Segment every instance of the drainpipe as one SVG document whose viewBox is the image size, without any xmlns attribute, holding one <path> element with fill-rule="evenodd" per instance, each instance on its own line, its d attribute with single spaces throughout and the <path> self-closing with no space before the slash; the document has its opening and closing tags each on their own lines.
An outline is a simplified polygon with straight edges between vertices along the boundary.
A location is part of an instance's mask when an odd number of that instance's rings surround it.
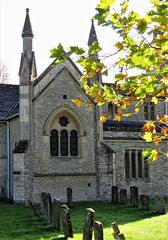
<svg viewBox="0 0 168 240">
<path fill-rule="evenodd" d="M 9 122 L 5 122 L 7 123 L 7 199 L 9 199 L 10 191 L 10 183 L 9 179 L 10 181 L 10 175 L 9 177 L 10 171 L 10 124 Z"/>
</svg>

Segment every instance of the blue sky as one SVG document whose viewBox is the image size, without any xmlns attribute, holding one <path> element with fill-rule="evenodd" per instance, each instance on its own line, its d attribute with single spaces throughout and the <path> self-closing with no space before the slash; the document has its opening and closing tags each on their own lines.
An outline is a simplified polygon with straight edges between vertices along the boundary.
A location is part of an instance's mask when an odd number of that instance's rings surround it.
<svg viewBox="0 0 168 240">
<path fill-rule="evenodd" d="M 18 74 L 22 49 L 22 39 L 21 35 L 24 23 L 26 12 L 26 8 L 30 8 L 30 18 L 34 35 L 33 42 L 33 49 L 35 52 L 38 76 L 48 67 L 51 62 L 49 50 L 61 43 L 65 49 L 70 45 L 75 46 L 77 45 L 86 49 L 91 25 L 91 18 L 96 13 L 95 6 L 100 2 L 97 0 L 51 0 L 46 1 L 36 0 L 0 0 L 0 61 L 6 65 L 10 78 L 9 83 L 16 84 L 20 83 Z M 106 28 L 98 26 L 96 21 L 95 26 L 99 43 L 103 50 L 103 52 L 109 52 L 116 41 L 116 35 L 110 30 Z M 143 15 L 149 8 L 149 0 L 130 0 L 130 9 L 133 9 Z M 116 0 L 117 4 L 119 4 L 120 0 Z"/>
</svg>

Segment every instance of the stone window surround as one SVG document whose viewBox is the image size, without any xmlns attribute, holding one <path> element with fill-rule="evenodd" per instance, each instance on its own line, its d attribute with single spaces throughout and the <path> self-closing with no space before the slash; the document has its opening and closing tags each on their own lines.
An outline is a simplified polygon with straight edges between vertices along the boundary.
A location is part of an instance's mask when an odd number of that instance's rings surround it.
<svg viewBox="0 0 168 240">
<path fill-rule="evenodd" d="M 51 157 L 78 157 L 79 154 L 75 155 L 76 156 L 70 155 L 71 150 L 70 152 L 70 145 L 71 147 L 70 141 L 71 135 L 71 131 L 75 130 L 77 133 L 77 153 L 79 153 L 79 148 L 78 150 L 79 143 L 78 145 L 79 139 L 78 141 L 79 137 L 78 132 L 74 129 L 70 129 L 69 132 L 66 128 L 62 128 L 67 131 L 68 135 L 68 155 L 64 156 L 66 155 L 61 155 L 61 147 L 60 149 L 61 143 L 60 139 L 61 137 L 61 132 L 62 130 L 53 129 L 50 131 L 55 130 L 57 130 L 58 134 L 58 155 L 51 155 Z M 50 136 L 51 138 L 51 135 Z"/>
<path fill-rule="evenodd" d="M 43 139 L 45 148 L 49 155 L 52 159 L 59 159 L 57 158 L 64 159 L 78 159 L 82 157 L 82 137 L 86 135 L 86 130 L 85 132 L 86 127 L 84 122 L 83 121 L 74 110 L 72 110 L 69 106 L 65 105 L 64 105 L 57 108 L 50 114 L 46 120 L 43 130 Z M 51 134 L 50 134 L 52 129 L 57 129 L 60 133 L 61 129 L 67 129 L 69 133 L 72 130 L 76 130 L 78 134 L 78 156 L 51 156 L 50 151 L 50 138 Z M 54 125 L 57 118 L 57 120 L 62 116 L 64 116 L 68 118 L 70 122 L 74 125 L 68 124 L 67 127 L 61 127 L 59 123 L 59 121 L 58 120 L 56 125 Z"/>
<path fill-rule="evenodd" d="M 143 157 L 141 158 L 142 162 L 142 170 L 141 168 L 142 173 L 142 177 L 138 177 L 138 152 L 141 151 L 141 153 L 144 149 L 145 148 L 131 147 L 125 147 L 124 150 L 123 154 L 124 156 L 123 155 L 124 163 L 124 177 L 126 180 L 129 179 L 135 180 L 138 179 L 150 179 L 150 163 L 146 165 L 149 167 L 147 167 L 148 175 L 149 176 L 145 177 L 145 158 Z M 129 151 L 129 177 L 126 177 L 125 160 L 125 152 L 128 151 Z M 136 176 L 134 177 L 132 177 L 132 162 L 131 151 L 135 150 L 133 151 L 135 151 L 135 172 Z"/>
</svg>

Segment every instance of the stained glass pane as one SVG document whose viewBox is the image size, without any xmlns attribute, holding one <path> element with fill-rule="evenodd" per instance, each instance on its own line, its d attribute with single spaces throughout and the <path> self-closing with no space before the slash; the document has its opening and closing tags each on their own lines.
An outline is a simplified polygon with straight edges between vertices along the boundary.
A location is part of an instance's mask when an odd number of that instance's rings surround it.
<svg viewBox="0 0 168 240">
<path fill-rule="evenodd" d="M 70 133 L 70 155 L 73 156 L 77 156 L 78 154 L 78 146 L 77 131 L 76 130 L 72 130 Z"/>
<path fill-rule="evenodd" d="M 53 130 L 51 131 L 50 142 L 50 150 L 51 156 L 58 156 L 58 131 L 57 130 Z"/>
<path fill-rule="evenodd" d="M 61 132 L 60 143 L 60 148 L 61 156 L 68 156 L 68 134 L 66 130 L 62 130 Z"/>
</svg>

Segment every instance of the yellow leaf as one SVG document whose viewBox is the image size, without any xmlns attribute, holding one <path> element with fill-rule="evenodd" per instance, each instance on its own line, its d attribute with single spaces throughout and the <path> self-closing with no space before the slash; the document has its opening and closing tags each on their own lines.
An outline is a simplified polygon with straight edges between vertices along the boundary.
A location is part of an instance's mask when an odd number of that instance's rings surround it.
<svg viewBox="0 0 168 240">
<path fill-rule="evenodd" d="M 153 97 L 151 101 L 152 103 L 153 101 L 155 105 L 156 104 L 158 103 L 158 99 L 155 97 Z"/>
<path fill-rule="evenodd" d="M 139 108 L 135 108 L 135 112 L 138 113 L 139 112 Z"/>
<path fill-rule="evenodd" d="M 96 72 L 94 70 L 90 70 L 92 71 L 89 71 L 88 75 L 90 76 L 88 77 L 92 77 L 95 76 Z"/>
<path fill-rule="evenodd" d="M 76 106 L 80 107 L 82 105 L 82 101 L 80 97 L 76 98 L 71 100 L 76 104 Z"/>
<path fill-rule="evenodd" d="M 158 34 L 155 39 L 161 40 L 163 37 L 161 34 Z"/>
<path fill-rule="evenodd" d="M 117 114 L 115 114 L 114 121 L 120 121 L 121 120 L 121 116 Z"/>
<path fill-rule="evenodd" d="M 88 75 L 83 75 L 80 80 L 81 82 L 85 82 L 89 77 Z"/>
<path fill-rule="evenodd" d="M 168 157 L 168 150 L 164 155 L 167 157 Z"/>
<path fill-rule="evenodd" d="M 164 77 L 160 80 L 167 86 L 168 86 L 168 79 L 165 77 Z"/>
<path fill-rule="evenodd" d="M 152 160 L 153 161 L 157 160 L 158 156 L 158 152 L 156 150 L 152 150 L 151 152 Z"/>
<path fill-rule="evenodd" d="M 100 121 L 105 122 L 107 120 L 108 116 L 109 115 L 104 114 L 100 117 Z"/>
<path fill-rule="evenodd" d="M 147 142 L 151 142 L 152 140 L 152 133 L 150 132 L 145 132 L 144 136 L 141 137 Z"/>
<path fill-rule="evenodd" d="M 87 110 L 90 110 L 91 106 L 91 104 L 88 104 L 87 106 Z"/>
</svg>

